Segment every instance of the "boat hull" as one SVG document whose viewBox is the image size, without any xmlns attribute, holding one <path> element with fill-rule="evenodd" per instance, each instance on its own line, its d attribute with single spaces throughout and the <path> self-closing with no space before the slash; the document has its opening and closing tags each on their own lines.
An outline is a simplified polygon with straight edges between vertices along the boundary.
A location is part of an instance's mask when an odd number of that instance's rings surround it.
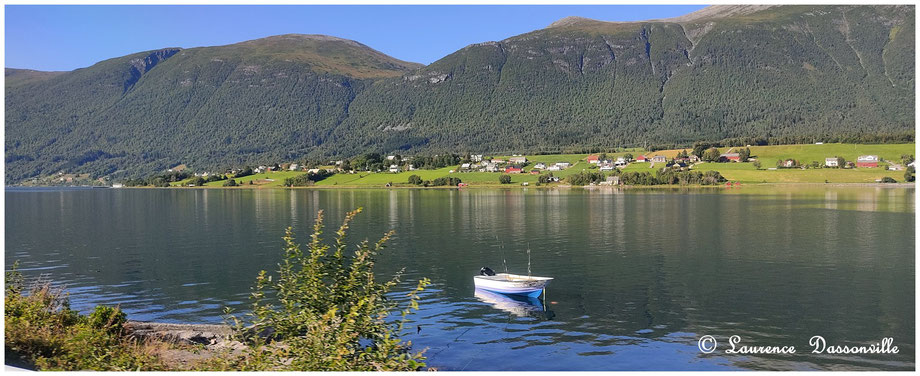
<svg viewBox="0 0 920 376">
<path fill-rule="evenodd" d="M 494 276 L 475 276 L 474 281 L 475 287 L 479 289 L 505 294 L 518 295 L 523 295 L 531 297 L 539 297 L 552 278 L 542 277 L 535 277 L 521 276 L 509 274 L 498 274 Z"/>
</svg>

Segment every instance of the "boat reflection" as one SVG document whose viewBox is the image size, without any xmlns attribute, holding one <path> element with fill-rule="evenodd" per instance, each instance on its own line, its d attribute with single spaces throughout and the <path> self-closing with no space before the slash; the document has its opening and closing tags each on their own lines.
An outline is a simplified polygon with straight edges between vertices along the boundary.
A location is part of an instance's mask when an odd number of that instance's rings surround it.
<svg viewBox="0 0 920 376">
<path fill-rule="evenodd" d="M 552 310 L 546 310 L 543 301 L 536 297 L 532 297 L 521 295 L 506 295 L 477 288 L 475 291 L 475 297 L 481 301 L 490 305 L 494 308 L 507 312 L 515 316 L 522 317 L 531 317 L 550 320 L 556 315 Z"/>
</svg>

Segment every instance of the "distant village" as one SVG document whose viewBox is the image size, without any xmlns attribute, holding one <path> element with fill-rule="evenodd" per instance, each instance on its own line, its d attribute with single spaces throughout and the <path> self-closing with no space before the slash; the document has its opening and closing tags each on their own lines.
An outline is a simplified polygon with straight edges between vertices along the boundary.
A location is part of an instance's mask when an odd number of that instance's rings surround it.
<svg viewBox="0 0 920 376">
<path fill-rule="evenodd" d="M 256 167 L 231 168 L 223 171 L 202 171 L 192 173 L 184 163 L 165 170 L 159 186 L 163 186 L 183 180 L 183 186 L 197 186 L 217 180 L 225 181 L 250 175 L 281 171 L 299 171 L 310 177 L 363 172 L 380 173 L 399 173 L 423 169 L 427 170 L 451 167 L 448 173 L 458 173 L 481 172 L 512 175 L 517 174 L 547 175 L 539 180 L 545 182 L 557 182 L 561 179 L 551 173 L 570 169 L 575 161 L 565 161 L 547 162 L 549 156 L 539 156 L 538 161 L 530 161 L 525 155 L 516 154 L 509 157 L 488 157 L 482 154 L 418 156 L 382 155 L 371 153 L 349 159 L 333 160 L 322 163 L 304 163 L 294 162 L 260 165 Z M 806 168 L 878 168 L 882 159 L 877 155 L 861 155 L 853 162 L 837 156 L 826 156 L 823 163 L 812 161 L 806 164 L 792 158 L 777 159 L 775 166 L 761 166 L 759 161 L 751 156 L 749 148 L 731 148 L 722 154 L 715 147 L 692 153 L 684 150 L 672 157 L 654 153 L 634 156 L 629 153 L 609 157 L 604 153 L 592 154 L 581 160 L 587 162 L 591 166 L 590 170 L 606 172 L 623 169 L 634 163 L 648 163 L 648 168 L 659 170 L 666 167 L 678 171 L 686 171 L 696 164 L 706 162 L 722 163 L 743 162 L 752 162 L 756 168 L 766 170 Z M 107 178 L 92 179 L 86 174 L 72 174 L 61 172 L 44 180 L 44 184 L 63 185 L 91 184 L 118 187 L 127 186 L 150 185 L 150 179 L 136 179 L 126 182 L 109 182 Z M 886 170 L 903 170 L 915 166 L 912 157 L 910 161 L 884 161 Z M 617 179 L 608 179 L 607 184 L 618 184 Z M 273 181 L 270 177 L 263 181 Z"/>
</svg>

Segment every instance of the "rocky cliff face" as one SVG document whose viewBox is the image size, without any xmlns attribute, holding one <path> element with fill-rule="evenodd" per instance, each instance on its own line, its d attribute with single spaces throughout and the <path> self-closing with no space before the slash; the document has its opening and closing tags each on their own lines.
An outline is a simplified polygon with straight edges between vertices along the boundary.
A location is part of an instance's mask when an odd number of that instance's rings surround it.
<svg viewBox="0 0 920 376">
<path fill-rule="evenodd" d="M 135 58 L 129 61 L 130 67 L 128 71 L 128 76 L 125 81 L 124 86 L 124 92 L 128 91 L 141 77 L 144 74 L 161 62 L 176 54 L 181 49 L 177 48 L 168 48 L 155 51 L 143 57 Z"/>
</svg>

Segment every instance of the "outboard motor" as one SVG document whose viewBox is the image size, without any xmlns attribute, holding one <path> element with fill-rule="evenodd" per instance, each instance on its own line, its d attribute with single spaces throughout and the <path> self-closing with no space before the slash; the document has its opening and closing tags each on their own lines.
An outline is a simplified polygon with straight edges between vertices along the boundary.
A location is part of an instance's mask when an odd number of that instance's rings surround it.
<svg viewBox="0 0 920 376">
<path fill-rule="evenodd" d="M 480 271 L 480 274 L 484 276 L 495 276 L 496 274 L 491 268 L 487 267 L 482 267 Z"/>
</svg>

